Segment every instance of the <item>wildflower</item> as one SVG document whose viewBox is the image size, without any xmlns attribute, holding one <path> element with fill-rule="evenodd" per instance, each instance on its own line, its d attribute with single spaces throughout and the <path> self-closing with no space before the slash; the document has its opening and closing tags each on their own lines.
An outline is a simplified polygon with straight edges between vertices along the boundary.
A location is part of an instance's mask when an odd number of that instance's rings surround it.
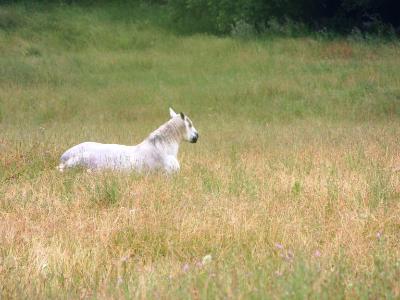
<svg viewBox="0 0 400 300">
<path fill-rule="evenodd" d="M 280 250 L 284 249 L 283 245 L 279 243 L 275 243 L 275 247 Z"/>
<path fill-rule="evenodd" d="M 182 268 L 182 271 L 186 273 L 187 272 L 189 271 L 190 267 L 188 263 L 185 263 Z"/>
<path fill-rule="evenodd" d="M 212 260 L 212 256 L 209 254 L 205 256 L 202 258 L 202 265 L 205 265 L 211 262 Z"/>
<path fill-rule="evenodd" d="M 287 253 L 287 257 L 291 259 L 295 258 L 294 257 L 294 253 L 293 252 L 289 250 Z"/>
<path fill-rule="evenodd" d="M 378 231 L 376 235 L 376 237 L 379 241 L 382 237 L 382 232 Z"/>
<path fill-rule="evenodd" d="M 318 250 L 316 250 L 314 254 L 315 257 L 321 257 L 321 252 Z"/>
<path fill-rule="evenodd" d="M 117 281 L 117 285 L 121 285 L 123 282 L 123 280 L 121 276 L 118 276 Z"/>
<path fill-rule="evenodd" d="M 48 266 L 47 262 L 43 262 L 39 267 L 40 271 L 45 271 Z"/>
<path fill-rule="evenodd" d="M 121 257 L 120 261 L 121 259 L 121 262 L 125 263 L 126 262 L 130 259 L 130 255 L 128 255 L 130 254 L 126 255 L 122 257 Z"/>
</svg>

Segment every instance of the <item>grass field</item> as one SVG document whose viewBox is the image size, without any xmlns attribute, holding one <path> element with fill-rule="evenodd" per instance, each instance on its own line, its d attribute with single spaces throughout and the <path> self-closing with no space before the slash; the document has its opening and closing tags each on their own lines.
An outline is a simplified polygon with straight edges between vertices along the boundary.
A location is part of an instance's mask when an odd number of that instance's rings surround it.
<svg viewBox="0 0 400 300">
<path fill-rule="evenodd" d="M 11 5 L 0 8 L 0 298 L 115 298 L 210 299 L 215 298 L 330 299 L 334 298 L 395 299 L 400 297 L 400 173 L 392 170 L 400 166 L 400 43 L 358 39 L 354 37 L 329 40 L 321 36 L 296 38 L 273 36 L 243 38 L 219 37 L 203 34 L 185 34 L 167 24 L 167 12 L 161 8 L 136 5 L 122 7 L 113 5 L 95 7 Z M 168 119 L 168 105 L 189 114 L 201 136 L 197 144 L 183 144 L 180 150 L 181 172 L 175 176 L 105 173 L 89 174 L 79 169 L 60 174 L 55 168 L 63 151 L 74 144 L 89 140 L 110 143 L 136 144 Z"/>
</svg>

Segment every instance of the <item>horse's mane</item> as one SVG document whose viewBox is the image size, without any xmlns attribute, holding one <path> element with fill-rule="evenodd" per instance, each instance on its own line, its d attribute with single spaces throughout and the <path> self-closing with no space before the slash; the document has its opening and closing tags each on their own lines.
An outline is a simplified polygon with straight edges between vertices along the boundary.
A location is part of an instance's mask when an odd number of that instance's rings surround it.
<svg viewBox="0 0 400 300">
<path fill-rule="evenodd" d="M 150 134 L 147 139 L 150 142 L 155 145 L 160 143 L 163 144 L 179 143 L 182 138 L 184 130 L 184 124 L 180 118 L 176 118 L 172 118 Z"/>
</svg>

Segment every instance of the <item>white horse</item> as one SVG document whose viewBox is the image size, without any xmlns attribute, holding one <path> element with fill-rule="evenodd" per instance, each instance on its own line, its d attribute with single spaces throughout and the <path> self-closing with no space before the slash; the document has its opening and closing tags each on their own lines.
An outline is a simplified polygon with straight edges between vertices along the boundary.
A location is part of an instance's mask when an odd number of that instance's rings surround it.
<svg viewBox="0 0 400 300">
<path fill-rule="evenodd" d="M 180 141 L 185 140 L 195 144 L 199 136 L 190 119 L 182 113 L 178 114 L 171 108 L 169 108 L 171 119 L 154 131 L 143 141 L 139 144 L 134 146 L 130 146 L 115 144 L 104 144 L 93 142 L 85 142 L 72 147 L 65 152 L 61 157 L 61 162 L 58 168 L 61 172 L 68 168 L 79 166 L 85 167 L 89 170 L 98 170 L 107 169 L 128 171 L 133 170 L 138 172 L 158 170 L 162 170 L 171 173 L 178 171 L 180 167 L 177 157 Z"/>
</svg>

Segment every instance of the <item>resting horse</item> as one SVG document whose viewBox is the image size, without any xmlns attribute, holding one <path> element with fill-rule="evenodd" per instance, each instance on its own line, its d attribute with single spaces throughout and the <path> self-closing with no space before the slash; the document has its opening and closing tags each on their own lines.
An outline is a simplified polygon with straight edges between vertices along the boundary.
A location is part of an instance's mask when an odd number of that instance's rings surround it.
<svg viewBox="0 0 400 300">
<path fill-rule="evenodd" d="M 182 113 L 178 114 L 170 107 L 170 113 L 171 119 L 154 131 L 143 141 L 139 144 L 134 146 L 130 146 L 114 144 L 104 144 L 93 142 L 85 142 L 72 147 L 65 152 L 61 157 L 61 162 L 58 168 L 61 172 L 68 168 L 80 166 L 87 168 L 89 170 L 100 170 L 105 169 L 133 171 L 141 172 L 145 171 L 162 170 L 171 173 L 178 171 L 180 167 L 177 157 L 180 141 L 185 140 L 195 144 L 199 136 L 190 119 Z"/>
</svg>

